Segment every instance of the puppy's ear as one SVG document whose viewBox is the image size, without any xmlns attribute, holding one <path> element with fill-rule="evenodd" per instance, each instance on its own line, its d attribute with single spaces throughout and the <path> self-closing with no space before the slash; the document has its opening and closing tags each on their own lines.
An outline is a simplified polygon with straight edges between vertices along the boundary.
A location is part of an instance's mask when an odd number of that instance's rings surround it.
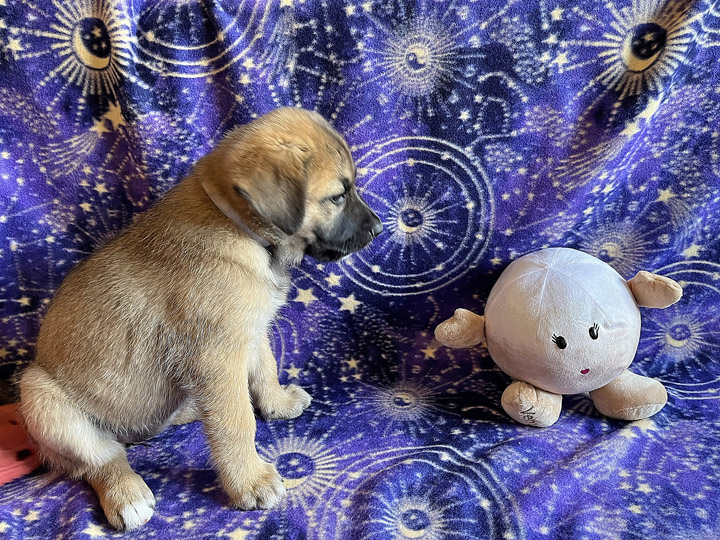
<svg viewBox="0 0 720 540">
<path fill-rule="evenodd" d="M 309 158 L 309 151 L 304 147 L 279 141 L 277 145 L 264 149 L 263 156 L 254 156 L 255 167 L 243 167 L 242 163 L 235 164 L 240 170 L 245 169 L 244 173 L 235 178 L 233 184 L 234 195 L 245 199 L 256 213 L 288 235 L 294 234 L 301 228 L 305 215 L 307 188 L 307 165 Z"/>
</svg>

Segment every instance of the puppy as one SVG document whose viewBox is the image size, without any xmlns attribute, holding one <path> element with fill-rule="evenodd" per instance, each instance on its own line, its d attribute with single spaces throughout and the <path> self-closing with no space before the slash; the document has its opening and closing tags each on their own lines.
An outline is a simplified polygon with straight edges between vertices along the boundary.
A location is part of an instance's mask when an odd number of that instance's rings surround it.
<svg viewBox="0 0 720 540">
<path fill-rule="evenodd" d="M 42 323 L 35 360 L 21 378 L 21 410 L 28 430 L 46 464 L 75 478 L 84 478 L 94 488 L 109 522 L 116 528 L 132 530 L 150 520 L 155 503 L 153 493 L 128 464 L 124 443 L 147 439 L 171 423 L 203 420 L 215 468 L 232 504 L 242 509 L 270 508 L 278 502 L 285 490 L 275 467 L 259 458 L 254 443 L 256 429 L 253 406 L 265 420 L 296 418 L 310 403 L 311 397 L 297 385 L 280 386 L 268 334 L 271 321 L 285 300 L 289 284 L 289 269 L 307 254 L 320 261 L 334 261 L 365 246 L 382 231 L 382 223 L 355 190 L 356 170 L 347 143 L 321 116 L 301 109 L 284 107 L 230 132 L 210 154 L 199 160 L 191 174 L 170 191 L 127 230 L 72 270 L 58 290 Z"/>
</svg>

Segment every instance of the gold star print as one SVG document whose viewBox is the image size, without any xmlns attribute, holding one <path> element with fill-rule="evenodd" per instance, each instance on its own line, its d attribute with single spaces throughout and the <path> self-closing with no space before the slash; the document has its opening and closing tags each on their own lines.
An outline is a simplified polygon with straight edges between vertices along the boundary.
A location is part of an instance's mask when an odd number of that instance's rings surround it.
<svg viewBox="0 0 720 540">
<path fill-rule="evenodd" d="M 344 310 L 354 314 L 357 307 L 363 303 L 356 300 L 353 293 L 347 297 L 339 299 L 341 303 L 340 310 L 342 311 Z"/>
<path fill-rule="evenodd" d="M 329 286 L 333 287 L 334 286 L 338 286 L 340 285 L 340 281 L 342 276 L 331 272 L 329 276 L 325 278 Z"/>
<path fill-rule="evenodd" d="M 113 130 L 117 130 L 119 126 L 125 125 L 125 120 L 122 114 L 122 109 L 120 105 L 111 103 L 110 102 L 108 111 L 102 116 L 101 120 L 109 120 L 112 125 Z"/>
<path fill-rule="evenodd" d="M 0 359 L 5 359 L 10 353 L 7 349 L 3 348 L 0 348 Z M 1 529 L 0 532 L 3 532 Z"/>
<path fill-rule="evenodd" d="M 37 521 L 39 518 L 39 511 L 35 510 L 31 510 L 24 518 L 24 520 L 30 522 Z"/>
<path fill-rule="evenodd" d="M 357 359 L 353 358 L 351 358 L 348 362 L 347 360 L 348 366 L 348 368 L 357 369 L 358 367 L 359 362 Z"/>
<path fill-rule="evenodd" d="M 10 155 L 9 152 L 5 151 L 1 151 L 3 152 L 0 152 L 0 157 L 2 157 L 4 159 L 9 159 Z"/>
<path fill-rule="evenodd" d="M 96 26 L 95 26 L 92 31 L 91 33 L 97 38 L 100 38 L 102 34 L 102 32 L 100 28 Z"/>
<path fill-rule="evenodd" d="M 314 296 L 312 288 L 305 289 L 297 288 L 297 295 L 294 299 L 294 301 L 303 303 L 307 307 L 313 302 L 319 299 Z"/>
<path fill-rule="evenodd" d="M 495 257 L 490 260 L 491 264 L 495 265 L 496 266 L 501 264 L 502 263 L 502 259 L 498 257 Z"/>
<path fill-rule="evenodd" d="M 284 370 L 288 375 L 290 378 L 299 379 L 299 376 L 301 371 L 298 367 L 297 369 L 294 364 L 291 364 L 291 367 Z"/>
<path fill-rule="evenodd" d="M 252 531 L 247 530 L 240 528 L 238 528 L 226 535 L 232 540 L 245 540 Z"/>
<path fill-rule="evenodd" d="M 552 20 L 557 21 L 558 21 L 562 20 L 562 16 L 565 10 L 559 7 L 556 7 L 551 13 Z"/>
<path fill-rule="evenodd" d="M 701 246 L 698 245 L 694 243 L 692 243 L 689 247 L 682 251 L 685 258 L 698 257 Z"/>
<path fill-rule="evenodd" d="M 566 64 L 570 62 L 568 58 L 567 57 L 567 53 L 564 52 L 559 54 L 558 55 L 552 63 L 554 63 L 561 67 Z"/>
<path fill-rule="evenodd" d="M 347 16 L 350 16 L 354 14 L 355 12 L 356 7 L 351 5 L 344 7 Z"/>
<path fill-rule="evenodd" d="M 647 483 L 642 483 L 638 485 L 637 491 L 644 493 L 650 493 L 654 491 Z"/>
<path fill-rule="evenodd" d="M 81 532 L 93 538 L 98 537 L 102 537 L 106 535 L 102 527 L 96 524 L 89 524 L 87 528 Z"/>
<path fill-rule="evenodd" d="M 0 533 L 2 533 L 6 532 L 9 527 L 9 525 L 5 522 L 0 522 Z"/>
<path fill-rule="evenodd" d="M 620 133 L 620 135 L 631 137 L 641 131 L 636 121 L 633 122 L 629 122 L 625 127 Z"/>
<path fill-rule="evenodd" d="M 427 359 L 435 359 L 435 354 L 438 349 L 429 345 L 429 346 L 424 349 L 421 349 L 421 351 L 424 355 L 426 360 Z"/>
<path fill-rule="evenodd" d="M 99 136 L 100 135 L 104 133 L 107 133 L 111 130 L 109 130 L 105 127 L 104 120 L 100 119 L 99 121 L 98 119 L 90 129 L 90 131 L 96 132 Z"/>
<path fill-rule="evenodd" d="M 670 200 L 671 199 L 676 197 L 676 194 L 674 194 L 671 188 L 666 189 L 658 190 L 659 195 L 656 201 L 662 202 L 666 202 Z"/>
<path fill-rule="evenodd" d="M 90 203 L 84 202 L 86 203 L 80 203 L 79 206 L 82 209 L 87 212 L 88 212 L 91 210 L 92 206 Z"/>
<path fill-rule="evenodd" d="M 628 510 L 636 514 L 640 514 L 644 513 L 641 507 L 635 504 L 632 505 L 628 507 Z"/>
<path fill-rule="evenodd" d="M 23 306 L 30 306 L 30 300 L 32 300 L 28 297 L 24 296 L 17 300 L 15 301 L 17 302 Z"/>
<path fill-rule="evenodd" d="M 109 191 L 106 187 L 106 183 L 96 183 L 95 187 L 93 188 L 98 194 L 109 193 Z"/>
<path fill-rule="evenodd" d="M 12 51 L 16 53 L 22 50 L 23 50 L 23 48 L 20 42 L 20 39 L 16 38 L 10 38 L 6 47 L 7 49 Z"/>
</svg>

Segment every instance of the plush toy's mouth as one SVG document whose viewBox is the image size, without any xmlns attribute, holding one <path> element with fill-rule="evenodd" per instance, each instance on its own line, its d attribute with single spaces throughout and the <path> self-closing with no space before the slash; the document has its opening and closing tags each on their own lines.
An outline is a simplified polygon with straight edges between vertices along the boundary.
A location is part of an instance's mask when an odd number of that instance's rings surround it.
<svg viewBox="0 0 720 540">
<path fill-rule="evenodd" d="M 585 374 L 589 373 L 590 369 L 588 368 L 584 369 L 579 372 L 584 375 Z"/>
</svg>

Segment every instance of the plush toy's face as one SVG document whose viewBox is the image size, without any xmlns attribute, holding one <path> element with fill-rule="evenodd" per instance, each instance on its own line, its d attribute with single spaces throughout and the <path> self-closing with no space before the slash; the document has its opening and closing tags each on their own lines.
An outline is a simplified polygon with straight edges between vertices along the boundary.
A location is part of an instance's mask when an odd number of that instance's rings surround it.
<svg viewBox="0 0 720 540">
<path fill-rule="evenodd" d="M 633 360 L 640 337 L 640 311 L 625 280 L 604 262 L 578 251 L 560 248 L 540 251 L 520 258 L 509 266 L 494 286 L 485 309 L 487 346 L 496 364 L 511 377 L 528 382 L 541 389 L 560 394 L 580 393 L 600 388 L 620 375 Z"/>
</svg>

